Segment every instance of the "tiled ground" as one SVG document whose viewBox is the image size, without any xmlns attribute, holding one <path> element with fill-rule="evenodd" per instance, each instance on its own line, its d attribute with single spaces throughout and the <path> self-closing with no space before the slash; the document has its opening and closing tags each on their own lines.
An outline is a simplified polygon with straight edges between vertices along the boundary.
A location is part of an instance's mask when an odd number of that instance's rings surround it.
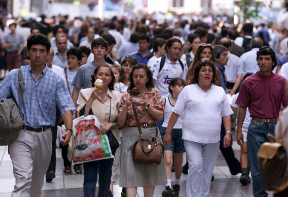
<svg viewBox="0 0 288 197">
<path fill-rule="evenodd" d="M 252 196 L 252 188 L 251 184 L 247 186 L 243 186 L 239 183 L 239 179 L 240 175 L 235 176 L 231 176 L 224 160 L 223 156 L 219 153 L 218 157 L 214 171 L 215 180 L 212 182 L 209 196 L 216 197 L 243 197 Z M 57 164 L 56 177 L 52 183 L 46 183 L 44 184 L 42 197 L 81 197 L 84 195 L 82 193 L 83 175 L 64 175 L 62 171 L 62 166 L 61 153 L 60 149 L 57 149 Z M 7 152 L 7 147 L 0 146 L 0 197 L 10 197 L 13 189 L 14 183 L 14 179 L 12 171 L 12 164 L 9 156 Z M 181 187 L 180 196 L 185 197 L 186 179 L 186 175 L 183 175 L 181 179 Z M 154 197 L 161 197 L 162 190 L 164 189 L 164 186 L 157 186 L 155 192 Z M 116 185 L 114 188 L 114 197 L 120 197 L 121 192 L 121 188 Z M 233 148 L 238 159 L 240 155 L 240 150 L 238 145 L 234 141 Z M 138 191 L 139 197 L 143 197 L 143 189 L 139 187 Z"/>
</svg>

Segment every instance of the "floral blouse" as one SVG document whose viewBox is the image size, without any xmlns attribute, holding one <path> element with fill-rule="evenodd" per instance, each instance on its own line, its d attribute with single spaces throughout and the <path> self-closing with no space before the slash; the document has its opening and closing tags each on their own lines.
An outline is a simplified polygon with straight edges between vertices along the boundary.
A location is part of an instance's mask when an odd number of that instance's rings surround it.
<svg viewBox="0 0 288 197">
<path fill-rule="evenodd" d="M 160 111 L 164 112 L 164 104 L 160 93 L 157 89 L 153 88 L 152 89 L 148 89 L 143 97 L 144 100 L 148 102 L 151 106 Z M 145 111 L 145 106 L 135 106 L 138 114 L 138 119 L 140 124 L 155 124 L 159 121 L 152 116 L 150 114 L 146 109 Z M 126 121 L 125 126 L 132 127 L 136 127 L 137 125 L 132 106 L 131 104 L 128 108 L 128 112 Z M 119 111 L 121 112 L 126 102 L 127 96 L 130 93 L 127 93 L 123 94 L 121 99 Z"/>
</svg>

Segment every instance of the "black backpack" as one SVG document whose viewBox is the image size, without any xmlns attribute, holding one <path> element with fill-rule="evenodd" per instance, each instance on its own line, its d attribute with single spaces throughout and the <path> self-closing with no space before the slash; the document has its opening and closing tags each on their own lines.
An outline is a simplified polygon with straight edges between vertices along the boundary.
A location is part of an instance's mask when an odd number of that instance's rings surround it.
<svg viewBox="0 0 288 197">
<path fill-rule="evenodd" d="M 165 63 L 166 57 L 167 56 L 162 56 L 161 58 L 159 72 L 159 74 L 162 69 Z M 179 58 L 178 61 L 179 61 L 183 71 L 184 73 L 184 67 L 183 63 Z"/>
<path fill-rule="evenodd" d="M 242 46 L 245 50 L 245 52 L 247 52 L 251 50 L 250 41 L 251 43 L 252 38 L 250 38 L 244 37 L 243 40 Z"/>
</svg>

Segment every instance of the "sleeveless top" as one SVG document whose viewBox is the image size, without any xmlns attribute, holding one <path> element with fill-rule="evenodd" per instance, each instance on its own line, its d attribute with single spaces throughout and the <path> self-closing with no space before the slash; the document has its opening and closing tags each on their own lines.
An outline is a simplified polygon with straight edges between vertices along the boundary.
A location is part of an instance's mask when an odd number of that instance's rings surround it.
<svg viewBox="0 0 288 197">
<path fill-rule="evenodd" d="M 164 121 L 162 125 L 162 127 L 167 127 L 168 125 L 169 120 L 172 114 L 172 110 L 174 107 L 170 102 L 170 101 L 169 97 L 165 97 L 164 100 L 165 98 L 164 114 Z M 173 128 L 176 129 L 182 129 L 183 117 L 184 114 L 181 114 Z"/>
</svg>

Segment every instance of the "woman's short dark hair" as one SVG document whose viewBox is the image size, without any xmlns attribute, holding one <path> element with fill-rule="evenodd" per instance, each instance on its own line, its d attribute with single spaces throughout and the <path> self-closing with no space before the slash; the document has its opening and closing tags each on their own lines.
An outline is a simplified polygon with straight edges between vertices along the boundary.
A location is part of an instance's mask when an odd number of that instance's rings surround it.
<svg viewBox="0 0 288 197">
<path fill-rule="evenodd" d="M 81 60 L 82 58 L 82 50 L 78 47 L 72 47 L 74 48 L 70 48 L 67 52 L 67 57 L 70 55 L 75 55 L 77 58 L 77 60 Z"/>
<path fill-rule="evenodd" d="M 137 41 L 138 40 L 139 43 L 139 40 L 146 40 L 149 44 L 150 40 L 150 37 L 148 35 L 144 34 L 140 34 L 138 37 Z"/>
<path fill-rule="evenodd" d="M 146 72 L 148 80 L 146 84 L 146 88 L 149 89 L 153 88 L 154 86 L 153 75 L 152 71 L 148 68 L 146 64 L 140 63 L 137 64 L 137 65 L 133 67 L 129 77 L 130 84 L 128 90 L 128 91 L 132 90 L 135 86 L 133 80 L 133 73 L 135 70 L 144 69 Z"/>
<path fill-rule="evenodd" d="M 102 38 L 103 37 L 99 37 L 99 38 L 93 40 L 93 42 L 91 44 L 91 49 L 92 51 L 94 47 L 99 46 L 104 46 L 106 50 L 108 49 L 108 45 L 107 41 Z"/>
<path fill-rule="evenodd" d="M 126 63 L 128 62 L 132 67 L 136 65 L 138 62 L 136 59 L 131 56 L 126 56 L 121 63 L 121 67 L 122 66 Z"/>
<path fill-rule="evenodd" d="M 273 65 L 272 66 L 272 72 L 277 65 L 276 55 L 274 51 L 274 49 L 273 51 L 270 47 L 264 46 L 260 48 L 257 52 L 257 61 L 260 55 L 269 55 L 271 56 Z"/>
<path fill-rule="evenodd" d="M 155 53 L 156 53 L 157 51 L 158 53 L 158 47 L 163 47 L 166 43 L 166 41 L 165 40 L 161 38 L 158 38 L 154 40 L 153 43 L 153 50 L 154 53 L 152 53 L 149 54 L 147 58 L 148 60 L 152 57 L 153 57 L 154 54 Z"/>
<path fill-rule="evenodd" d="M 44 35 L 40 33 L 36 35 L 32 35 L 28 37 L 27 42 L 27 47 L 29 51 L 31 49 L 32 45 L 42 45 L 46 47 L 48 53 L 49 49 L 50 51 L 51 44 L 48 38 L 46 38 L 48 37 Z"/>
<path fill-rule="evenodd" d="M 168 39 L 168 41 L 166 43 L 165 49 L 167 53 L 168 52 L 168 48 L 169 49 L 172 47 L 173 43 L 177 42 L 181 44 L 182 47 L 182 42 L 177 38 L 172 38 Z"/>
<path fill-rule="evenodd" d="M 94 72 L 91 76 L 92 87 L 95 87 L 94 83 L 96 80 L 94 76 L 95 75 L 98 73 L 99 69 L 105 67 L 105 68 L 109 68 L 111 77 L 112 77 L 112 79 L 110 83 L 108 85 L 109 90 L 112 90 L 110 91 L 114 90 L 114 87 L 115 77 L 110 66 L 108 65 L 102 64 L 104 65 L 97 66 L 95 70 L 94 71 Z"/>
<path fill-rule="evenodd" d="M 173 95 L 173 92 L 170 87 L 171 86 L 175 87 L 175 85 L 181 85 L 185 86 L 186 84 L 185 80 L 180 77 L 175 77 L 171 79 L 169 84 L 168 89 L 170 94 Z"/>
<path fill-rule="evenodd" d="M 191 79 L 191 83 L 189 84 L 197 84 L 199 80 L 199 74 L 200 70 L 203 66 L 207 66 L 211 67 L 213 72 L 213 76 L 211 82 L 211 83 L 215 85 L 216 83 L 217 85 L 217 79 L 218 81 L 217 77 L 215 63 L 211 60 L 206 59 L 202 59 L 198 61 L 194 66 L 193 74 Z M 188 83 L 187 85 L 189 85 Z"/>
</svg>

